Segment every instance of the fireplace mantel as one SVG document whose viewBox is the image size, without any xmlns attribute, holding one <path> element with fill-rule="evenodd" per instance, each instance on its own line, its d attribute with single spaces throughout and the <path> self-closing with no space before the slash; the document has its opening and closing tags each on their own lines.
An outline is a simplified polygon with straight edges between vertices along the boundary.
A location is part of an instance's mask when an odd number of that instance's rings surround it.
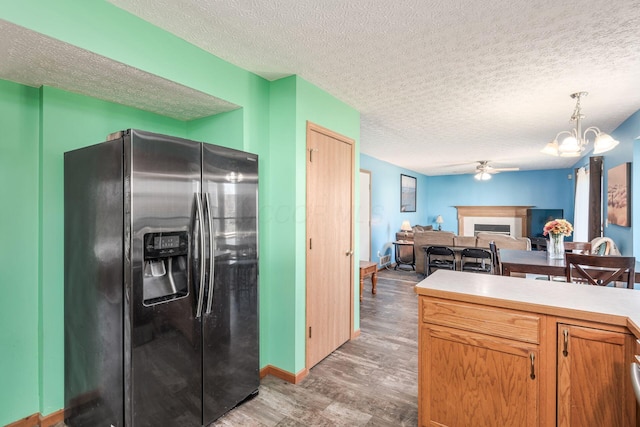
<svg viewBox="0 0 640 427">
<path fill-rule="evenodd" d="M 527 225 L 527 210 L 533 207 L 531 206 L 455 206 L 458 212 L 458 235 L 466 235 L 464 229 L 465 217 L 487 217 L 494 218 L 498 217 L 515 218 L 521 221 L 521 230 L 525 231 L 528 229 Z"/>
</svg>

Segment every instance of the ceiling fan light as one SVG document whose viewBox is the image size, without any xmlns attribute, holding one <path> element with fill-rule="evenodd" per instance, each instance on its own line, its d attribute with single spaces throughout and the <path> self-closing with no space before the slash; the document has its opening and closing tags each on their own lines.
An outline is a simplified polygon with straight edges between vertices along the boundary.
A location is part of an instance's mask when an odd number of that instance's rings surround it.
<svg viewBox="0 0 640 427">
<path fill-rule="evenodd" d="M 593 154 L 600 154 L 610 150 L 617 146 L 619 142 L 609 135 L 605 133 L 601 133 L 595 138 L 594 145 L 594 149 Z"/>
<path fill-rule="evenodd" d="M 481 181 L 485 181 L 491 179 L 491 174 L 488 173 L 484 171 L 477 172 L 474 176 L 475 179 Z"/>
<path fill-rule="evenodd" d="M 558 144 L 557 140 L 554 140 L 548 143 L 547 143 L 545 147 L 541 150 L 542 153 L 550 155 L 557 156 L 559 155 L 558 148 Z"/>
</svg>

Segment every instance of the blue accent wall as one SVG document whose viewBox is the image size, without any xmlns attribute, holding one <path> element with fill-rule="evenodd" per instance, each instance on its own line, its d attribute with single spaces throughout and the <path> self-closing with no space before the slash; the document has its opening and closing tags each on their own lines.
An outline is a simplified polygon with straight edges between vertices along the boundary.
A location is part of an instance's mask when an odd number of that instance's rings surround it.
<svg viewBox="0 0 640 427">
<path fill-rule="evenodd" d="M 573 222 L 574 182 L 573 169 L 564 169 L 512 172 L 505 172 L 494 175 L 490 181 L 477 181 L 470 175 L 426 176 L 391 164 L 361 153 L 361 168 L 371 171 L 371 222 L 371 233 L 372 261 L 379 261 L 378 254 L 393 253 L 392 242 L 403 220 L 409 220 L 412 225 L 432 225 L 436 228 L 435 219 L 437 215 L 442 215 L 444 220 L 443 229 L 458 233 L 457 209 L 453 206 L 480 205 L 484 206 L 505 205 L 530 206 L 548 209 L 563 209 L 567 219 Z M 415 213 L 400 213 L 400 173 L 417 177 L 417 208 Z"/>
<path fill-rule="evenodd" d="M 573 222 L 574 189 L 575 185 L 572 169 L 556 169 L 550 170 L 507 172 L 496 174 L 489 181 L 476 181 L 471 174 L 464 175 L 428 176 L 429 187 L 426 194 L 429 212 L 433 215 L 441 214 L 444 220 L 443 229 L 457 233 L 458 227 L 457 210 L 454 206 L 531 206 L 535 208 L 550 209 L 563 209 L 565 218 Z"/>
<path fill-rule="evenodd" d="M 631 181 L 631 188 L 628 189 L 628 193 L 631 197 L 630 204 L 631 213 L 630 222 L 631 227 L 639 223 L 635 222 L 640 218 L 637 207 L 640 207 L 638 203 L 634 204 L 633 189 L 638 187 L 633 185 L 633 166 L 634 160 L 639 160 L 635 165 L 640 164 L 640 158 L 634 156 L 634 151 L 639 151 L 636 147 L 640 144 L 636 139 L 640 134 L 640 111 L 632 115 L 612 132 L 612 136 L 620 142 L 618 146 L 610 152 L 604 153 L 603 190 L 603 203 L 604 209 L 603 216 L 605 221 L 607 217 L 607 203 L 608 171 L 612 168 L 624 163 L 628 162 L 632 163 L 631 171 L 632 175 Z M 636 253 L 634 246 L 633 228 L 610 224 L 606 221 L 604 235 L 611 238 L 615 242 L 622 254 L 629 255 Z"/>
<path fill-rule="evenodd" d="M 361 168 L 371 171 L 372 213 L 371 240 L 373 261 L 379 260 L 378 253 L 392 253 L 392 242 L 403 220 L 409 220 L 412 225 L 435 225 L 435 216 L 442 215 L 444 220 L 443 229 L 458 233 L 456 206 L 485 205 L 512 205 L 551 209 L 564 209 L 565 218 L 573 222 L 575 187 L 574 168 L 589 164 L 590 153 L 576 162 L 573 167 L 566 169 L 508 172 L 497 174 L 489 181 L 480 182 L 473 179 L 472 175 L 427 176 L 402 168 L 361 153 Z M 632 255 L 640 252 L 640 227 L 633 227 L 640 222 L 640 197 L 634 197 L 640 187 L 640 173 L 633 165 L 640 165 L 640 109 L 626 120 L 610 134 L 621 143 L 616 148 L 602 155 L 604 159 L 603 194 L 603 214 L 605 219 L 607 212 L 606 200 L 607 170 L 626 162 L 631 162 L 631 228 L 610 224 L 605 227 L 604 235 L 613 239 L 623 255 Z M 414 176 L 418 179 L 417 196 L 417 209 L 415 213 L 401 213 L 399 208 L 400 190 L 400 173 Z"/>
<path fill-rule="evenodd" d="M 395 239 L 395 233 L 400 230 L 400 226 L 404 220 L 409 220 L 411 225 L 434 225 L 435 218 L 427 211 L 427 199 L 428 177 L 410 170 L 402 168 L 366 155 L 360 154 L 360 168 L 371 172 L 371 258 L 372 262 L 378 262 L 379 258 L 378 254 L 391 254 L 394 260 L 392 243 Z M 400 212 L 400 174 L 408 175 L 417 178 L 416 212 Z"/>
<path fill-rule="evenodd" d="M 631 186 L 629 190 L 631 211 L 631 227 L 626 227 L 605 223 L 604 235 L 611 238 L 616 244 L 623 255 L 631 256 L 640 252 L 640 227 L 634 227 L 640 222 L 640 198 L 634 196 L 640 188 L 640 172 L 635 171 L 634 165 L 640 165 L 640 141 L 636 138 L 640 138 L 640 109 L 628 118 L 610 134 L 621 143 L 611 151 L 601 154 L 603 158 L 603 220 L 607 219 L 607 196 L 608 170 L 625 162 L 631 162 Z M 594 155 L 590 152 L 576 163 L 575 167 L 585 166 L 589 164 L 589 158 Z"/>
</svg>

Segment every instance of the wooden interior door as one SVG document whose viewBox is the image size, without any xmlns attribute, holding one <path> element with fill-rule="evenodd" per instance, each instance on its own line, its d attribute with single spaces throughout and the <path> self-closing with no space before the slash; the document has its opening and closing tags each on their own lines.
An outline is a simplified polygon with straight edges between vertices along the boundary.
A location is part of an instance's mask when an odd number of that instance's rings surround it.
<svg viewBox="0 0 640 427">
<path fill-rule="evenodd" d="M 307 198 L 306 202 L 307 216 L 306 297 L 307 330 L 306 351 L 306 363 L 308 370 L 327 356 L 350 338 L 353 322 L 353 210 L 354 146 L 353 141 L 314 124 L 307 123 Z"/>
</svg>

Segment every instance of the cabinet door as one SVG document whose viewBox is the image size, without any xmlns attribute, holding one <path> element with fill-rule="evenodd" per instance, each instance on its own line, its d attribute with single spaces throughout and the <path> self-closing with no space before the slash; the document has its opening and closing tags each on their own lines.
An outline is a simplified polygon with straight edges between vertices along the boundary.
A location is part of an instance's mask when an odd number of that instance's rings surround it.
<svg viewBox="0 0 640 427">
<path fill-rule="evenodd" d="M 634 339 L 628 334 L 572 325 L 558 324 L 557 421 L 557 426 L 635 426 L 635 403 L 628 372 L 629 351 L 633 348 L 631 344 Z"/>
<path fill-rule="evenodd" d="M 538 426 L 539 381 L 538 376 L 538 346 L 466 331 L 430 325 L 421 325 L 419 413 L 421 426 Z"/>
</svg>

